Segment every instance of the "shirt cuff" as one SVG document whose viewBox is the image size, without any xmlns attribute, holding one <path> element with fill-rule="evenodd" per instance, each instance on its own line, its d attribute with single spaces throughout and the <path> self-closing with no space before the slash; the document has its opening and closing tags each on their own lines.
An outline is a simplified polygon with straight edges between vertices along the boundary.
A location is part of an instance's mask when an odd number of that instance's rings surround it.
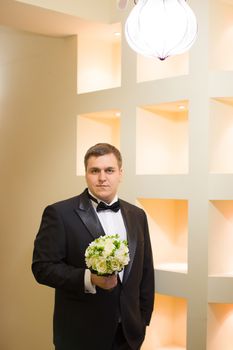
<svg viewBox="0 0 233 350">
<path fill-rule="evenodd" d="M 89 269 L 87 269 L 86 268 L 84 277 L 85 293 L 97 294 L 96 293 L 96 288 L 91 282 L 91 273 Z"/>
</svg>

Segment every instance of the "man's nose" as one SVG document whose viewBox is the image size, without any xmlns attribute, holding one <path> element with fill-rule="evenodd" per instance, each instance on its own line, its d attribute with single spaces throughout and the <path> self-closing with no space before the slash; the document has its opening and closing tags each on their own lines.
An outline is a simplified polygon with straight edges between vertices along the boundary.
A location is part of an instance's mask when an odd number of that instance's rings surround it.
<svg viewBox="0 0 233 350">
<path fill-rule="evenodd" d="M 106 176 L 105 171 L 101 171 L 99 174 L 99 180 L 101 181 L 105 181 L 106 180 Z"/>
</svg>

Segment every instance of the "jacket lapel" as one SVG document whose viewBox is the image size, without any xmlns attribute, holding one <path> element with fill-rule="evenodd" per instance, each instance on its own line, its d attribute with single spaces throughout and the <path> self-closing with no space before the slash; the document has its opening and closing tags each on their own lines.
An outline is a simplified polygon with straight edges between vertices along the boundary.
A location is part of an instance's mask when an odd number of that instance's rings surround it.
<svg viewBox="0 0 233 350">
<path fill-rule="evenodd" d="M 95 239 L 102 235 L 105 235 L 104 231 L 99 220 L 97 215 L 92 205 L 87 193 L 87 189 L 79 196 L 79 200 L 77 208 L 75 210 L 86 227 L 87 229 L 93 237 Z"/>
<path fill-rule="evenodd" d="M 126 282 L 130 272 L 135 255 L 137 242 L 137 236 L 135 232 L 135 226 L 134 224 L 133 217 L 131 214 L 130 208 L 124 204 L 125 203 L 121 201 L 121 210 L 123 219 L 126 227 L 128 244 L 129 250 L 130 259 L 129 264 L 125 267 L 123 279 L 123 284 Z"/>
</svg>

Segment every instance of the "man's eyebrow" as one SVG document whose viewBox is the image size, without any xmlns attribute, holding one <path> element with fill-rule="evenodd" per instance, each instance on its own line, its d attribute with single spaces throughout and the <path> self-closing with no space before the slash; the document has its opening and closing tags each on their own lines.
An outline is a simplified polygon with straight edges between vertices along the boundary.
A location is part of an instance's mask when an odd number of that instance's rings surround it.
<svg viewBox="0 0 233 350">
<path fill-rule="evenodd" d="M 91 170 L 100 170 L 100 168 L 94 166 L 92 167 L 88 168 Z"/>
<path fill-rule="evenodd" d="M 103 169 L 104 170 L 114 170 L 117 168 L 113 166 L 108 166 Z M 101 170 L 101 168 L 93 166 L 94 167 L 90 167 L 89 170 Z"/>
</svg>

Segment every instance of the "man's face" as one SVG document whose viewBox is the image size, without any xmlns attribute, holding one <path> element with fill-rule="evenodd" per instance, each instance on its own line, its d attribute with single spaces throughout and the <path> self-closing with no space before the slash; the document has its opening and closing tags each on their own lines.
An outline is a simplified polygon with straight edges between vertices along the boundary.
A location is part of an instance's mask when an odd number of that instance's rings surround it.
<svg viewBox="0 0 233 350">
<path fill-rule="evenodd" d="M 86 181 L 89 189 L 93 195 L 102 200 L 109 203 L 113 200 L 117 192 L 118 187 L 122 177 L 122 169 L 120 169 L 116 158 L 114 154 L 110 153 L 105 155 L 96 157 L 92 156 L 88 159 L 86 173 Z"/>
</svg>

